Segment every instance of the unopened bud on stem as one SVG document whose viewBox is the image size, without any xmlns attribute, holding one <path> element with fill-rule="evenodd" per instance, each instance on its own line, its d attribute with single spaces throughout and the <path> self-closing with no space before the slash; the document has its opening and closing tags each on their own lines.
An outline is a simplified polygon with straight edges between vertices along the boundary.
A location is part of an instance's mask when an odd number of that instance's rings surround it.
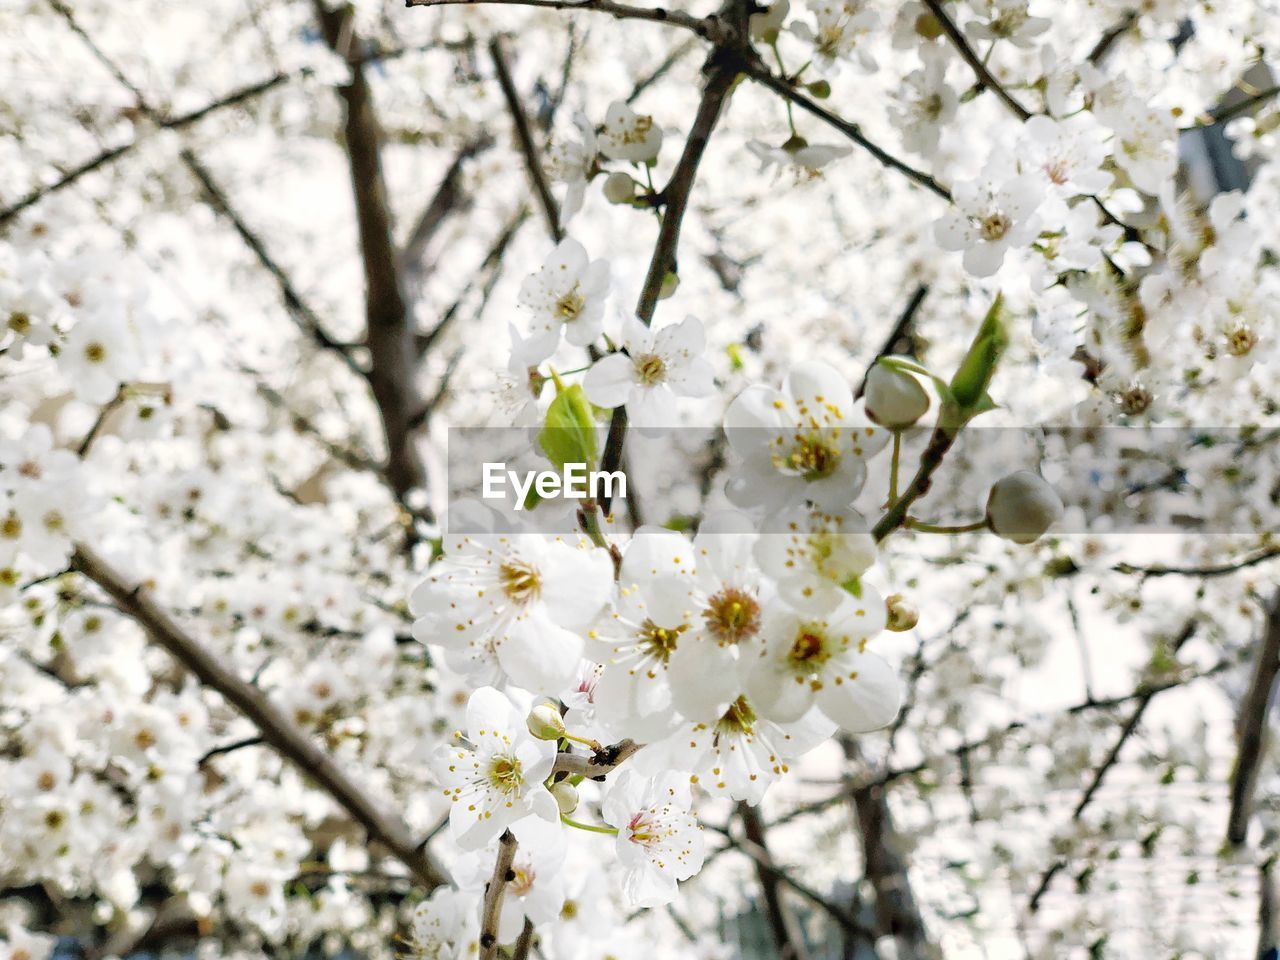
<svg viewBox="0 0 1280 960">
<path fill-rule="evenodd" d="M 575 787 L 568 780 L 562 780 L 552 784 L 549 790 L 556 802 L 561 815 L 568 816 L 576 810 L 579 800 L 579 796 Z"/>
<path fill-rule="evenodd" d="M 532 709 L 527 718 L 527 726 L 530 733 L 536 738 L 542 740 L 557 740 L 564 736 L 567 731 L 558 709 L 555 704 L 548 702 L 538 704 Z"/>
<path fill-rule="evenodd" d="M 630 175 L 620 172 L 616 172 L 609 175 L 604 183 L 603 192 L 607 201 L 612 204 L 628 204 L 634 199 L 636 191 L 636 182 Z"/>
<path fill-rule="evenodd" d="M 999 536 L 1020 544 L 1033 543 L 1064 515 L 1064 505 L 1052 487 L 1038 474 L 1028 471 L 1018 471 L 1001 479 L 991 488 L 986 507 L 987 525 Z"/>
<path fill-rule="evenodd" d="M 928 411 L 931 402 L 928 394 L 915 377 L 898 369 L 877 362 L 867 374 L 865 391 L 866 413 L 874 422 L 891 429 L 899 429 L 913 425 Z"/>
<path fill-rule="evenodd" d="M 886 628 L 893 632 L 903 632 L 911 630 L 919 623 L 919 608 L 902 594 L 898 593 L 886 598 Z"/>
</svg>

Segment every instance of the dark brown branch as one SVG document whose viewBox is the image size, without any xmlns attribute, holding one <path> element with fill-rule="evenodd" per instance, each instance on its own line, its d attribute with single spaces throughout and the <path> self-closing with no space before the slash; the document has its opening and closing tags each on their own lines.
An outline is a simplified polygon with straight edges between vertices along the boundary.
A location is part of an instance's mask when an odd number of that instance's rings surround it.
<svg viewBox="0 0 1280 960">
<path fill-rule="evenodd" d="M 522 206 L 509 221 L 490 249 L 477 269 L 471 273 L 462 291 L 454 302 L 445 312 L 438 323 L 428 332 L 417 336 L 416 345 L 420 355 L 426 354 L 461 313 L 464 303 L 475 288 L 477 280 L 483 278 L 481 285 L 481 310 L 488 299 L 500 276 L 504 262 L 504 254 L 517 233 L 529 216 L 528 208 Z"/>
<path fill-rule="evenodd" d="M 871 531 L 878 543 L 905 523 L 910 507 L 928 492 L 932 485 L 933 476 L 941 466 L 946 454 L 954 443 L 958 432 L 937 425 L 934 430 L 926 447 L 922 453 L 916 473 L 900 496 L 888 509 Z"/>
<path fill-rule="evenodd" d="M 808 960 L 809 955 L 801 929 L 794 914 L 782 895 L 783 875 L 776 869 L 766 844 L 766 831 L 758 809 L 744 802 L 739 802 L 737 812 L 743 825 L 747 841 L 757 853 L 753 856 L 765 910 L 780 960 Z"/>
<path fill-rule="evenodd" d="M 0 212 L 0 227 L 4 226 L 21 212 L 73 184 L 83 177 L 127 155 L 146 141 L 143 137 L 105 150 L 68 170 L 54 182 L 35 189 L 9 207 Z M 169 117 L 151 118 L 161 129 L 180 130 L 224 109 L 243 104 L 285 83 L 311 75 L 309 67 L 293 72 L 282 72 L 236 90 L 195 110 Z M 372 50 L 360 58 L 362 62 L 386 62 L 414 52 L 421 52 L 437 45 L 433 43 L 385 50 Z"/>
<path fill-rule="evenodd" d="M 229 220 L 241 238 L 265 269 L 273 275 L 281 292 L 286 308 L 295 322 L 319 347 L 336 352 L 353 371 L 362 373 L 351 354 L 349 346 L 336 341 L 326 333 L 316 313 L 306 305 L 287 274 L 270 255 L 262 241 L 232 207 L 226 194 L 218 185 L 208 169 L 189 148 L 183 148 L 178 156 L 203 187 L 213 206 Z M 165 119 L 146 99 L 142 92 L 79 24 L 72 10 L 60 0 L 48 0 L 50 7 L 63 18 L 70 28 L 84 43 L 95 58 L 118 82 L 132 93 L 140 110 L 154 123 L 161 124 Z"/>
<path fill-rule="evenodd" d="M 510 830 L 505 830 L 501 836 L 492 876 L 486 886 L 482 905 L 479 960 L 495 960 L 498 948 L 497 931 L 507 884 L 513 877 L 512 871 L 517 842 Z"/>
<path fill-rule="evenodd" d="M 900 957 L 929 957 L 932 951 L 925 922 L 912 889 L 908 866 L 899 851 L 900 845 L 889 804 L 886 787 L 875 782 L 855 788 L 853 795 L 854 823 L 862 842 L 865 875 L 875 893 L 875 912 L 879 934 L 895 937 Z M 856 763 L 862 759 L 856 744 L 847 738 L 841 741 L 847 757 Z"/>
<path fill-rule="evenodd" d="M 697 45 L 697 41 L 691 38 L 680 44 L 656 67 L 648 74 L 636 81 L 631 92 L 625 99 L 626 104 L 633 104 L 647 89 L 664 76 L 685 56 L 691 52 Z"/>
<path fill-rule="evenodd" d="M 257 727 L 264 742 L 299 769 L 364 828 L 371 840 L 382 844 L 428 890 L 448 882 L 446 873 L 429 852 L 420 851 L 406 824 L 377 805 L 335 762 L 257 689 L 228 668 L 169 615 L 153 598 L 143 584 L 132 584 L 90 548 L 78 544 L 72 558 L 75 569 L 99 586 L 112 600 L 115 606 L 145 629 L 153 641 L 166 650 L 205 685 L 214 690 Z"/>
<path fill-rule="evenodd" d="M 1228 575 L 1260 564 L 1280 556 L 1280 547 L 1272 547 L 1236 561 L 1220 564 L 1201 566 L 1142 566 L 1122 562 L 1111 567 L 1114 571 L 1127 574 L 1136 574 L 1146 577 L 1159 577 L 1171 575 L 1210 578 Z"/>
<path fill-rule="evenodd" d="M 1231 801 L 1226 840 L 1233 846 L 1238 847 L 1246 842 L 1262 759 L 1265 754 L 1268 735 L 1267 718 L 1274 695 L 1277 675 L 1280 671 L 1280 590 L 1267 607 L 1264 628 L 1249 686 L 1241 702 L 1236 724 L 1237 756 L 1231 779 Z"/>
<path fill-rule="evenodd" d="M 1277 896 L 1275 875 L 1276 855 L 1272 854 L 1259 865 L 1258 943 L 1256 953 L 1256 960 L 1275 960 L 1280 944 L 1280 925 L 1277 921 Z M 1274 849 L 1275 836 L 1267 838 L 1271 841 L 1270 849 Z"/>
<path fill-rule="evenodd" d="M 513 122 L 516 139 L 520 147 L 526 169 L 546 220 L 549 233 L 557 244 L 564 236 L 558 205 L 552 193 L 538 155 L 538 149 L 534 142 L 528 118 L 513 81 L 501 36 L 494 36 L 489 43 L 489 50 L 502 93 Z"/>
<path fill-rule="evenodd" d="M 924 0 L 924 2 L 950 40 L 957 51 L 970 67 L 977 78 L 979 89 L 991 89 L 1021 121 L 1025 121 L 1033 115 L 1005 89 L 989 70 L 983 60 L 970 45 L 962 32 L 944 9 L 940 0 Z"/>
<path fill-rule="evenodd" d="M 823 121 L 841 133 L 887 168 L 898 171 L 912 181 L 946 200 L 951 202 L 951 193 L 931 176 L 913 167 L 889 153 L 870 140 L 863 134 L 859 125 L 845 120 L 802 93 L 790 82 L 773 74 L 760 66 L 756 65 L 747 67 L 745 72 L 754 80 L 790 102 Z"/>
<path fill-rule="evenodd" d="M 256 735 L 238 740 L 212 748 L 202 755 L 197 762 L 197 766 L 203 766 L 213 759 L 250 747 L 264 744 L 263 737 Z"/>
<path fill-rule="evenodd" d="M 893 329 L 872 361 L 862 379 L 855 393 L 855 399 L 861 398 L 865 393 L 867 378 L 871 369 L 880 359 L 893 353 L 896 345 L 904 339 L 910 340 L 912 331 L 918 311 L 928 293 L 929 287 L 919 283 L 898 319 Z"/>
<path fill-rule="evenodd" d="M 360 42 L 354 34 L 354 11 L 347 5 L 330 11 L 321 0 L 314 3 L 326 44 L 338 55 L 348 60 L 351 81 L 338 89 L 345 104 L 344 138 L 355 204 L 365 278 L 366 318 L 365 344 L 370 354 L 369 384 L 380 413 L 387 450 L 386 475 L 389 484 L 403 505 L 413 489 L 425 488 L 427 480 L 424 464 L 415 446 L 411 419 L 423 407 L 415 378 L 418 355 L 413 327 L 395 247 L 392 216 L 381 164 L 382 135 L 366 73 L 359 57 Z"/>
<path fill-rule="evenodd" d="M 1100 64 L 1106 57 L 1116 42 L 1133 26 L 1137 19 L 1137 12 L 1129 11 L 1122 16 L 1120 20 L 1105 32 L 1090 51 L 1086 58 L 1089 63 L 1096 65 Z"/>
<path fill-rule="evenodd" d="M 596 12 L 610 15 L 618 19 L 631 19 L 663 23 L 692 31 L 708 39 L 715 39 L 715 26 L 709 19 L 701 19 L 677 10 L 671 10 L 661 7 L 637 7 L 608 0 L 406 0 L 406 7 L 428 7 L 458 5 L 469 6 L 483 4 L 502 6 L 525 6 L 559 10 Z"/>
<path fill-rule="evenodd" d="M 677 251 L 682 224 L 700 163 L 725 104 L 739 73 L 736 56 L 729 56 L 718 47 L 709 56 L 703 68 L 706 82 L 692 126 L 677 164 L 660 195 L 663 201 L 663 211 L 660 229 L 636 308 L 636 315 L 646 326 L 651 324 L 667 276 L 677 272 Z M 625 407 L 619 406 L 613 411 L 601 465 L 603 472 L 617 471 L 622 462 L 627 422 Z M 736 0 L 726 0 L 725 13 L 733 12 Z M 602 504 L 605 515 L 609 515 L 611 503 Z"/>
</svg>

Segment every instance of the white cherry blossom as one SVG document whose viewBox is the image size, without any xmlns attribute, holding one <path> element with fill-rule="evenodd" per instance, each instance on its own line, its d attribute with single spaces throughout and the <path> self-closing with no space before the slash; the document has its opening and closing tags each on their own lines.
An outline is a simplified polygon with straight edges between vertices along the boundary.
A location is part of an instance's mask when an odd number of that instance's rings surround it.
<svg viewBox="0 0 1280 960">
<path fill-rule="evenodd" d="M 567 237 L 555 247 L 538 271 L 527 278 L 520 289 L 519 302 L 530 314 L 530 336 L 523 342 L 522 357 L 531 365 L 549 358 L 559 346 L 562 330 L 570 345 L 584 347 L 594 342 L 602 333 L 605 302 L 609 291 L 609 265 L 603 260 L 590 260 L 582 243 Z"/>
<path fill-rule="evenodd" d="M 624 770 L 610 787 L 602 803 L 603 818 L 618 830 L 616 852 L 623 871 L 622 888 L 628 905 L 635 907 L 654 907 L 672 902 L 677 897 L 677 883 L 693 876 L 701 869 L 705 854 L 705 844 L 697 819 L 690 813 L 691 793 L 688 778 L 678 773 L 668 773 L 651 779 L 639 776 L 632 770 Z"/>
<path fill-rule="evenodd" d="M 703 355 L 706 345 L 702 324 L 695 318 L 689 317 L 678 323 L 647 327 L 637 318 L 628 315 L 623 322 L 622 344 L 627 353 L 614 352 L 598 360 L 584 377 L 583 387 L 592 403 L 605 407 L 626 406 L 630 422 L 640 431 L 661 431 L 676 425 L 678 416 L 677 397 L 705 397 L 714 390 L 713 369 Z"/>
<path fill-rule="evenodd" d="M 466 708 L 466 736 L 462 746 L 441 745 L 433 757 L 433 765 L 448 801 L 450 834 L 463 849 L 476 850 L 488 845 L 519 820 L 531 816 L 554 822 L 558 817 L 558 807 L 543 783 L 552 770 L 556 752 L 554 742 L 533 739 L 526 728 L 524 712 L 501 693 L 487 686 L 473 692 Z"/>
</svg>

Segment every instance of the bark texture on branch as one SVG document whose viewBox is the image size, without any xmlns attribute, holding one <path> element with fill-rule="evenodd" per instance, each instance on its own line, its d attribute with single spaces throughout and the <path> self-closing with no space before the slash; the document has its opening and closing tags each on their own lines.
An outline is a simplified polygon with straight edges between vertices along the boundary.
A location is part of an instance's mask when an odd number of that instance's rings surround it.
<svg viewBox="0 0 1280 960">
<path fill-rule="evenodd" d="M 1232 774 L 1227 839 L 1232 846 L 1239 847 L 1245 843 L 1252 814 L 1261 764 L 1266 752 L 1268 737 L 1268 717 L 1275 692 L 1277 675 L 1280 671 L 1280 590 L 1267 607 L 1261 640 L 1249 685 L 1240 706 L 1236 724 L 1237 744 L 1237 757 Z"/>
<path fill-rule="evenodd" d="M 387 451 L 386 481 L 403 504 L 410 490 L 426 487 L 426 470 L 414 442 L 414 418 L 424 405 L 416 384 L 417 352 L 415 335 L 393 236 L 394 227 L 381 164 L 382 135 L 354 27 L 354 10 L 346 6 L 328 10 L 322 0 L 316 0 L 316 10 L 327 46 L 349 63 L 351 82 L 338 88 L 345 105 L 344 141 L 348 157 L 365 278 L 366 324 L 365 344 L 370 354 L 369 384 L 380 412 Z"/>
</svg>

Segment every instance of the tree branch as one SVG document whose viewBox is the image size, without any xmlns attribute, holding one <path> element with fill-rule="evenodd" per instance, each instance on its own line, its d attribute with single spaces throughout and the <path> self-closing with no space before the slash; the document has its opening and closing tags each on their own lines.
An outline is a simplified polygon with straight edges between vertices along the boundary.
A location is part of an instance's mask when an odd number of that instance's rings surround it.
<svg viewBox="0 0 1280 960">
<path fill-rule="evenodd" d="M 485 889 L 482 908 L 479 960 L 494 960 L 498 948 L 497 931 L 507 885 L 514 877 L 512 868 L 518 843 L 510 830 L 505 830 L 500 838 L 493 873 Z"/>
<path fill-rule="evenodd" d="M 335 762 L 268 700 L 264 694 L 231 671 L 154 601 L 143 584 L 130 585 L 117 571 L 89 547 L 78 544 L 72 558 L 74 568 L 103 589 L 121 612 L 138 622 L 158 645 L 165 649 L 205 685 L 214 690 L 258 728 L 263 741 L 298 768 L 365 829 L 370 839 L 381 843 L 428 890 L 447 883 L 447 874 L 429 852 L 419 850 L 405 822 L 380 808 Z"/>
<path fill-rule="evenodd" d="M 941 466 L 946 454 L 954 443 L 958 432 L 937 425 L 934 429 L 927 446 L 921 455 L 917 472 L 898 498 L 875 525 L 871 532 L 878 543 L 904 524 L 910 507 L 928 492 L 932 485 L 933 475 Z"/>
<path fill-rule="evenodd" d="M 1262 759 L 1265 754 L 1268 735 L 1267 718 L 1274 693 L 1277 675 L 1280 671 L 1280 591 L 1276 592 L 1266 611 L 1265 626 L 1249 686 L 1241 702 L 1237 719 L 1237 756 L 1231 779 L 1231 800 L 1226 839 L 1234 847 L 1241 847 L 1246 841 Z"/>
<path fill-rule="evenodd" d="M 56 181 L 33 190 L 9 207 L 0 212 L 0 228 L 24 210 L 36 204 L 48 196 L 67 188 L 86 175 L 113 162 L 137 148 L 146 139 L 141 137 L 127 143 L 105 150 L 67 171 Z M 179 130 L 225 108 L 239 105 L 259 96 L 304 73 L 278 73 L 261 81 L 238 89 L 197 109 L 173 117 L 161 118 L 157 124 L 161 129 Z"/>
<path fill-rule="evenodd" d="M 703 154 L 738 75 L 741 58 L 717 46 L 708 57 L 703 67 L 706 83 L 692 126 L 677 164 L 661 193 L 663 212 L 659 232 L 636 308 L 636 316 L 647 326 L 651 324 L 666 276 L 677 272 L 677 251 L 682 223 Z M 623 458 L 627 423 L 626 407 L 620 406 L 613 410 L 601 464 L 601 471 L 610 472 L 618 470 Z M 730 14 L 738 0 L 726 0 L 723 11 Z M 610 515 L 611 503 L 606 501 L 601 504 L 606 515 Z"/>
<path fill-rule="evenodd" d="M 1134 24 L 1137 20 L 1137 13 L 1131 10 L 1127 12 L 1110 28 L 1103 34 L 1087 55 L 1086 61 L 1097 66 L 1104 60 L 1114 45 Z"/>
<path fill-rule="evenodd" d="M 508 110 L 512 117 L 515 133 L 531 183 L 537 195 L 552 238 L 557 244 L 564 236 L 564 231 L 560 222 L 560 212 L 549 185 L 534 142 L 527 115 L 515 88 L 501 36 L 494 35 L 489 44 L 489 51 Z"/>
<path fill-rule="evenodd" d="M 927 284 L 918 284 L 906 306 L 900 315 L 894 327 L 864 374 L 854 395 L 855 399 L 860 399 L 865 393 L 867 378 L 871 369 L 882 358 L 891 354 L 899 341 L 910 338 L 917 313 L 929 291 Z"/>
<path fill-rule="evenodd" d="M 773 74 L 757 64 L 747 66 L 745 71 L 753 80 L 826 123 L 841 133 L 872 156 L 885 167 L 898 171 L 912 181 L 947 201 L 951 202 L 951 193 L 931 176 L 895 157 L 864 136 L 859 125 L 845 120 L 798 91 L 790 82 Z"/>
<path fill-rule="evenodd" d="M 558 753 L 551 775 L 558 780 L 570 776 L 582 776 L 591 780 L 603 781 L 610 772 L 619 766 L 641 749 L 643 745 L 628 739 L 606 747 L 592 756 L 568 752 Z"/>
<path fill-rule="evenodd" d="M 1005 89 L 989 70 L 981 57 L 974 51 L 961 31 L 943 8 L 940 0 L 924 0 L 925 4 L 937 20 L 957 51 L 970 67 L 977 78 L 979 89 L 991 89 L 1020 120 L 1025 121 L 1033 115 Z"/>
<path fill-rule="evenodd" d="M 354 10 L 349 6 L 327 9 L 323 0 L 315 0 L 315 7 L 327 45 L 336 54 L 345 58 L 351 71 L 350 83 L 338 89 L 346 107 L 344 137 L 355 203 L 366 287 L 366 343 L 371 359 L 368 381 L 381 417 L 387 451 L 386 476 L 400 503 L 406 502 L 410 491 L 427 486 L 426 469 L 415 445 L 411 421 L 422 405 L 415 378 L 418 357 L 414 332 L 394 242 L 392 216 L 381 165 L 381 131 L 366 74 L 359 55 L 360 42 L 354 34 Z"/>
<path fill-rule="evenodd" d="M 754 854 L 750 854 L 755 864 L 765 908 L 780 960 L 808 960 L 809 955 L 803 934 L 793 912 L 782 896 L 783 873 L 776 868 L 766 845 L 766 835 L 763 821 L 757 808 L 740 801 L 736 810 L 743 825 L 747 840 Z"/>
<path fill-rule="evenodd" d="M 894 937 L 900 958 L 933 957 L 937 952 L 929 940 L 927 928 L 913 891 L 907 864 L 899 852 L 900 842 L 895 828 L 885 785 L 870 783 L 855 789 L 852 795 L 855 824 L 862 842 L 865 874 L 875 892 L 875 910 L 880 934 Z M 856 762 L 862 759 L 856 744 L 851 739 L 841 738 L 847 758 Z"/>
<path fill-rule="evenodd" d="M 620 20 L 632 19 L 669 24 L 683 29 L 690 30 L 707 39 L 715 39 L 715 28 L 710 19 L 697 18 L 678 10 L 671 10 L 661 7 L 644 8 L 605 0 L 406 0 L 406 7 L 435 7 L 459 5 L 470 6 L 482 4 L 501 6 L 524 6 L 558 10 L 595 12 L 610 15 Z"/>
</svg>

